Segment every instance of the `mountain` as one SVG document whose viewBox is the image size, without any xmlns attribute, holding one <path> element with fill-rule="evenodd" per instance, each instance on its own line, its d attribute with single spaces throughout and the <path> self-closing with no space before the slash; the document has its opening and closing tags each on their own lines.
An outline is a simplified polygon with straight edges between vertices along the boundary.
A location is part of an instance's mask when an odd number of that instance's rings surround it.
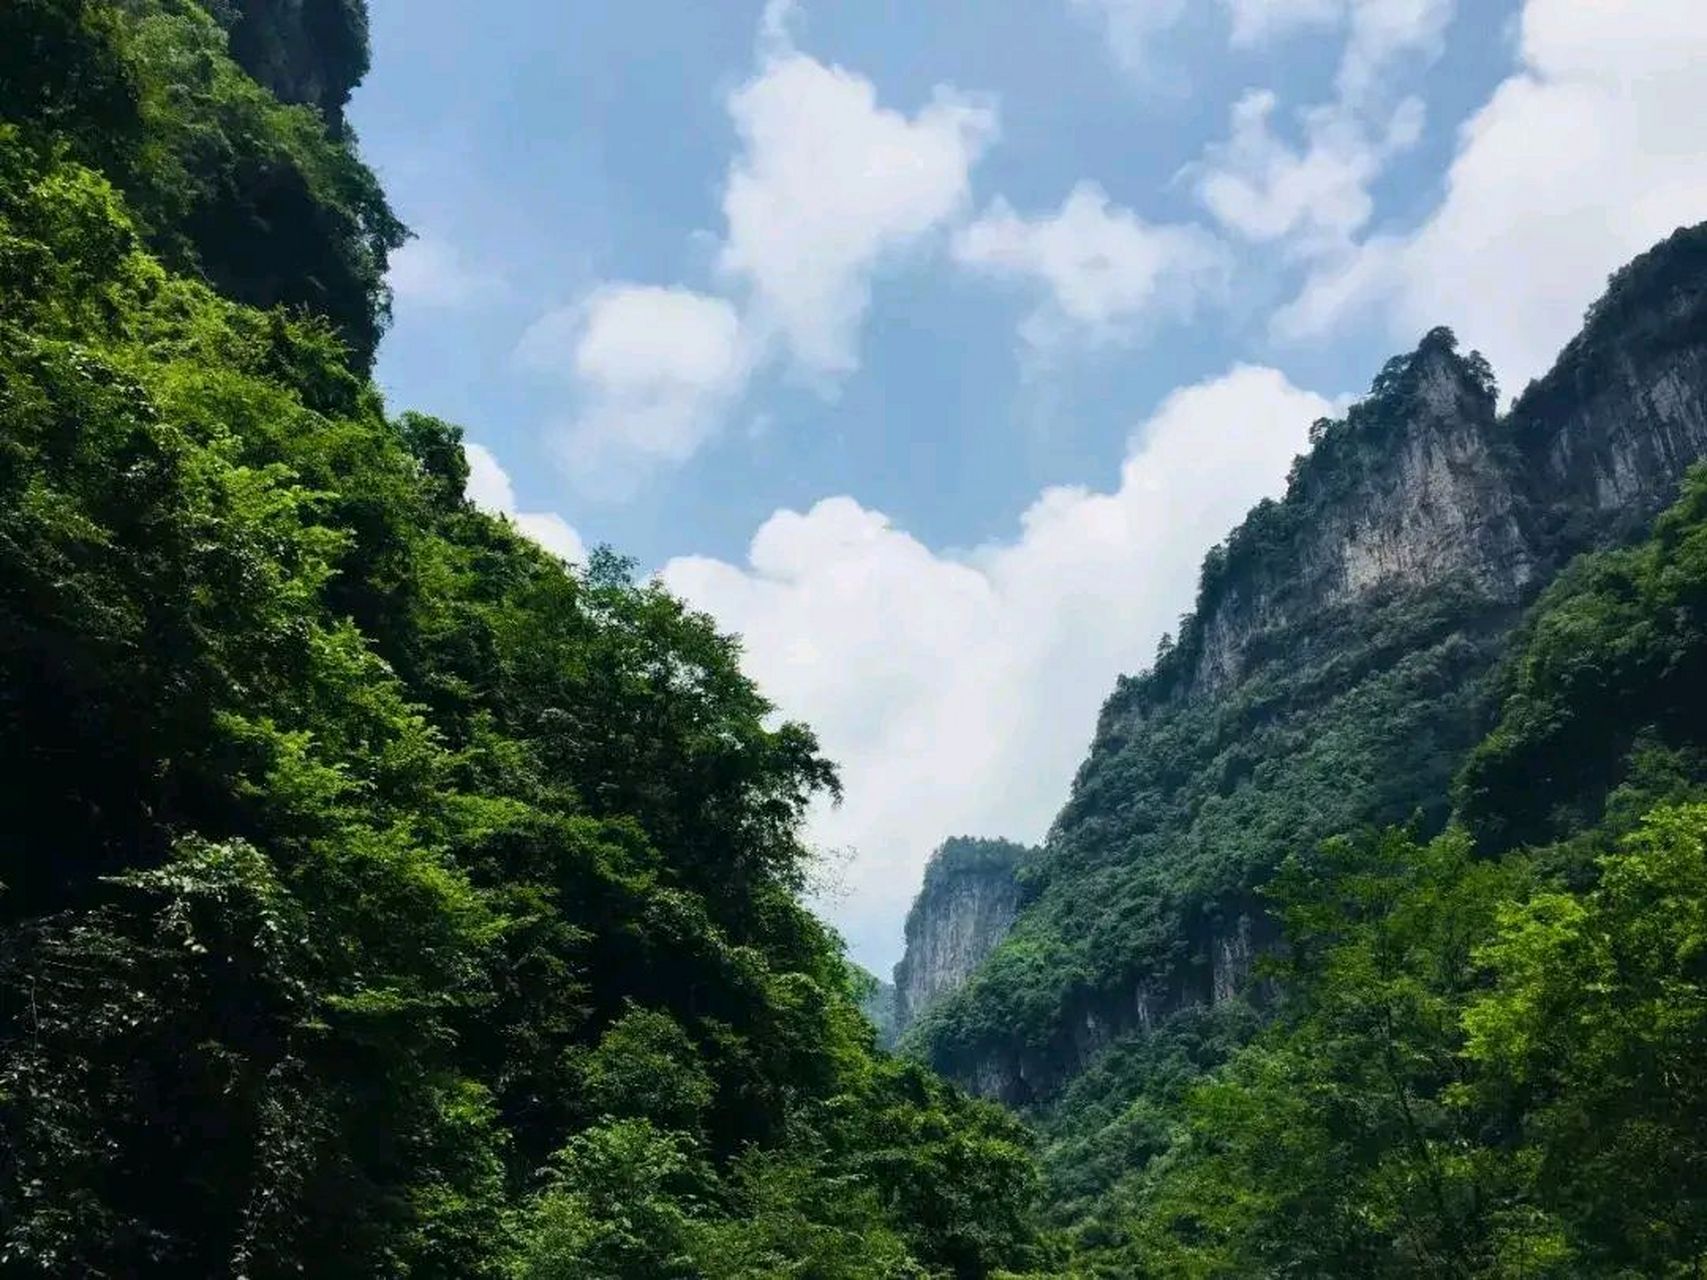
<svg viewBox="0 0 1707 1280">
<path fill-rule="evenodd" d="M 838 786 L 809 729 L 781 721 L 739 668 L 738 644 L 608 550 L 569 566 L 470 503 L 460 430 L 436 418 L 389 411 L 367 372 L 386 318 L 385 257 L 405 236 L 338 115 L 365 62 L 365 11 L 351 0 L 6 0 L 0 9 L 0 765 L 0 1268 L 7 1276 L 640 1277 L 982 1277 L 1038 1262 L 1034 1158 L 1016 1119 L 879 1050 L 841 944 L 800 902 L 811 856 L 800 835 L 806 807 Z"/>
<path fill-rule="evenodd" d="M 901 1034 L 936 1001 L 958 989 L 1006 935 L 1016 914 L 1019 897 L 1017 870 L 1028 849 L 1008 841 L 959 837 L 943 842 L 928 861 L 922 886 L 905 924 L 906 952 L 894 971 L 896 1034 Z"/>
<path fill-rule="evenodd" d="M 1444 824 L 1453 774 L 1488 723 L 1487 680 L 1525 606 L 1573 555 L 1633 537 L 1674 497 L 1688 464 L 1707 453 L 1707 227 L 1680 232 L 1619 272 L 1555 367 L 1501 415 L 1490 369 L 1441 329 L 1389 364 L 1343 420 L 1316 423 L 1311 452 L 1296 462 L 1283 500 L 1263 502 L 1205 561 L 1195 606 L 1144 676 L 1122 680 L 1103 708 L 1091 750 L 1041 853 L 1023 869 L 1021 906 L 1007 939 L 952 996 L 936 1004 L 911 1037 L 928 1062 L 982 1091 L 1018 1106 L 1046 1102 L 1124 1036 L 1143 1035 L 1182 1013 L 1262 995 L 1249 967 L 1277 935 L 1256 893 L 1290 850 L 1363 826 L 1402 822 L 1419 810 L 1427 830 Z"/>
<path fill-rule="evenodd" d="M 1126 1041 L 1081 1074 L 1045 1116 L 1051 1214 L 1070 1227 L 1075 1275 L 1685 1276 L 1707 1264 L 1707 1072 L 1707 731 L 1698 712 L 1707 693 L 1707 468 L 1697 467 L 1643 541 L 1575 559 L 1526 613 L 1489 684 L 1493 726 L 1458 771 L 1452 823 L 1432 840 L 1420 824 L 1351 833 L 1290 851 L 1262 893 L 1285 943 L 1266 959 L 1266 1025 L 1237 1032 L 1235 999 L 1178 1017 L 1172 1031 Z"/>
<path fill-rule="evenodd" d="M 11 0 L 0 6 L 0 977 L 0 1272 L 16 1275 L 728 1280 L 1281 1275 L 1702 1275 L 1707 1256 L 1707 468 L 1707 230 L 1685 230 L 1620 272 L 1554 370 L 1500 414 L 1490 369 L 1442 329 L 1387 367 L 1343 420 L 1319 423 L 1282 501 L 1263 505 L 1207 560 L 1196 607 L 1147 673 L 1116 688 L 1067 805 L 1042 848 L 954 839 L 933 858 L 894 989 L 857 970 L 800 898 L 812 877 L 803 816 L 839 785 L 808 727 L 783 721 L 740 669 L 740 645 L 608 550 L 568 565 L 467 500 L 468 461 L 455 425 L 389 408 L 367 374 L 386 321 L 386 257 L 406 236 L 339 115 L 365 60 L 365 12 L 351 0 Z M 888 1000 L 909 1020 L 899 1057 L 879 1048 Z M 1011 1110 L 953 1087 L 921 1055 Z"/>
<path fill-rule="evenodd" d="M 1343 419 L 1314 424 L 1310 454 L 1296 461 L 1283 500 L 1263 502 L 1205 561 L 1195 606 L 1143 676 L 1122 679 L 1103 709 L 1091 751 L 1043 848 L 1018 867 L 1019 908 L 1004 942 L 908 1029 L 908 1048 L 967 1086 L 1026 1110 L 1043 1128 L 1055 1212 L 1072 1222 L 1169 1144 L 1133 1119 L 1158 1104 L 1163 1115 L 1258 1032 L 1280 993 L 1257 961 L 1278 948 L 1284 929 L 1267 893 L 1285 860 L 1341 833 L 1405 824 L 1423 838 L 1444 828 L 1453 810 L 1454 780 L 1491 725 L 1524 613 L 1575 556 L 1638 538 L 1674 497 L 1689 466 L 1707 453 L 1707 227 L 1682 230 L 1616 274 L 1553 369 L 1500 414 L 1491 369 L 1440 329 L 1388 365 Z M 1582 801 L 1581 790 L 1548 795 L 1536 776 L 1506 780 L 1500 805 L 1482 806 L 1481 827 L 1545 833 L 1547 805 Z M 1606 706 L 1600 733 L 1630 735 L 1617 707 Z M 928 880 L 914 913 L 929 917 L 936 895 Z"/>
</svg>

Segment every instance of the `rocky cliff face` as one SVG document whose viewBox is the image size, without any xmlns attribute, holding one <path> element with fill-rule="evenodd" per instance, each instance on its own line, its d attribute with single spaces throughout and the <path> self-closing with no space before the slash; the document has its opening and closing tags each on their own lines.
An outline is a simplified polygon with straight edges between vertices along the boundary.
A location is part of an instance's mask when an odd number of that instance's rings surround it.
<svg viewBox="0 0 1707 1280">
<path fill-rule="evenodd" d="M 1679 233 L 1623 270 L 1553 369 L 1501 415 L 1486 362 L 1459 354 L 1449 331 L 1433 331 L 1412 354 L 1393 360 L 1343 421 L 1317 423 L 1311 454 L 1297 462 L 1283 501 L 1262 503 L 1206 560 L 1196 607 L 1142 678 L 1123 679 L 1104 709 L 1090 755 L 1031 875 L 1027 901 L 1012 927 L 1024 948 L 998 948 L 970 979 L 955 963 L 944 963 L 948 1006 L 928 1030 L 927 1057 L 984 1093 L 1022 1104 L 1051 1095 L 1114 1041 L 1150 1032 L 1178 1013 L 1252 996 L 1252 960 L 1276 935 L 1255 892 L 1288 851 L 1365 824 L 1402 821 L 1435 797 L 1425 823 L 1444 821 L 1438 800 L 1486 718 L 1485 681 L 1522 609 L 1575 553 L 1635 537 L 1674 496 L 1683 471 L 1707 453 L 1707 226 Z"/>
<path fill-rule="evenodd" d="M 1425 588 L 1431 583 L 1460 575 L 1492 600 L 1516 601 L 1534 577 L 1534 555 L 1521 524 L 1520 476 L 1511 465 L 1496 416 L 1493 390 L 1472 362 L 1458 358 L 1445 331 L 1436 331 L 1409 360 L 1388 370 L 1392 386 L 1381 390 L 1366 419 L 1324 428 L 1315 453 L 1298 467 L 1285 503 L 1265 506 L 1210 560 L 1204 583 L 1210 597 L 1197 619 L 1196 654 L 1185 687 L 1196 696 L 1213 695 L 1246 675 L 1256 637 L 1291 627 L 1324 611 L 1353 603 L 1379 589 Z M 1246 545 L 1276 536 L 1285 554 L 1238 557 Z"/>
<path fill-rule="evenodd" d="M 955 838 L 938 847 L 927 866 L 924 883 L 906 919 L 906 952 L 894 972 L 896 1032 L 900 1035 L 936 1001 L 957 989 L 1006 935 L 1018 910 L 1020 895 L 1015 872 L 1025 848 L 1007 841 Z"/>
<path fill-rule="evenodd" d="M 1701 391 L 1707 383 L 1707 228 L 1683 229 L 1616 275 L 1608 294 L 1592 309 L 1583 331 L 1566 349 L 1551 372 L 1524 392 L 1510 415 L 1511 432 L 1521 442 L 1533 538 L 1558 540 L 1568 552 L 1606 539 L 1625 540 L 1640 533 L 1669 499 L 1681 472 L 1707 452 L 1707 410 Z"/>
<path fill-rule="evenodd" d="M 1319 424 L 1314 450 L 1296 468 L 1284 502 L 1263 504 L 1206 562 L 1198 609 L 1190 625 L 1193 662 L 1171 692 L 1208 697 L 1238 681 L 1262 651 L 1258 638 L 1383 591 L 1424 590 L 1449 579 L 1467 582 L 1493 602 L 1518 603 L 1530 597 L 1570 555 L 1637 535 L 1672 498 L 1683 472 L 1707 450 L 1707 228 L 1685 229 L 1623 269 L 1549 374 L 1530 386 L 1506 416 L 1497 415 L 1491 372 L 1477 357 L 1460 358 L 1448 330 L 1435 330 L 1412 355 L 1389 362 L 1367 399 L 1343 423 Z"/>
<path fill-rule="evenodd" d="M 369 59 L 367 15 L 364 0 L 207 0 L 207 6 L 230 32 L 232 55 L 244 69 L 282 101 L 318 107 L 335 129 L 342 129 L 343 111 L 354 88 L 366 73 Z"/>
</svg>

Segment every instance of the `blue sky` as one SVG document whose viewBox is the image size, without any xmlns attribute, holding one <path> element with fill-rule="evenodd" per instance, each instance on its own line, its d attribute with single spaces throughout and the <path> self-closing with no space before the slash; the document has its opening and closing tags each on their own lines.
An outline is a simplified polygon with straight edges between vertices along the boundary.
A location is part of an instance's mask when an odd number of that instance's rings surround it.
<svg viewBox="0 0 1707 1280">
<path fill-rule="evenodd" d="M 1116 673 L 1141 667 L 1190 596 L 1196 562 L 1253 499 L 1278 488 L 1310 420 L 1364 387 L 1383 359 L 1442 322 L 1488 352 L 1508 389 L 1541 371 L 1610 270 L 1677 224 L 1707 218 L 1707 142 L 1701 136 L 1707 8 L 1681 0 L 936 0 L 911 4 L 641 0 L 599 5 L 372 0 L 375 65 L 350 114 L 416 240 L 393 273 L 397 316 L 378 369 L 392 402 L 460 421 L 476 448 L 477 497 L 571 559 L 588 543 L 610 541 L 747 639 L 747 665 L 787 713 L 812 721 L 847 774 L 848 802 L 812 819 L 827 858 L 823 907 L 865 964 L 887 969 L 928 849 L 951 833 L 1043 837 Z"/>
</svg>

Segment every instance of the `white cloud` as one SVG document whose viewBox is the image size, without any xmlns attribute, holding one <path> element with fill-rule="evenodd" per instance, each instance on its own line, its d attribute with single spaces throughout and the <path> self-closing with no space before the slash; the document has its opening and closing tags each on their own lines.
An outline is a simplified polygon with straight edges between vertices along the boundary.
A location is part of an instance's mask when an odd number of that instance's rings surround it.
<svg viewBox="0 0 1707 1280">
<path fill-rule="evenodd" d="M 1354 103 L 1380 96 L 1381 82 L 1396 61 L 1406 57 L 1419 56 L 1429 60 L 1438 57 L 1444 46 L 1445 33 L 1453 13 L 1454 0 L 1348 0 L 1350 31 L 1338 74 L 1338 88 L 1343 99 Z"/>
<path fill-rule="evenodd" d="M 1342 243 L 1369 220 L 1374 207 L 1369 187 L 1392 156 L 1414 144 L 1420 135 L 1423 114 L 1421 101 L 1411 97 L 1400 104 L 1379 134 L 1373 134 L 1358 114 L 1336 104 L 1303 112 L 1304 145 L 1295 149 L 1276 133 L 1272 123 L 1278 100 L 1268 91 L 1254 91 L 1241 98 L 1232 109 L 1230 140 L 1211 148 L 1202 162 L 1190 168 L 1199 198 L 1223 226 L 1251 242 L 1268 242 L 1295 237 L 1297 251 L 1310 254 Z"/>
<path fill-rule="evenodd" d="M 728 178 L 723 205 L 729 227 L 719 266 L 749 291 L 750 322 L 760 340 L 779 339 L 803 369 L 815 375 L 843 374 L 857 365 L 857 334 L 869 300 L 871 275 L 885 258 L 909 248 L 955 215 L 968 199 L 970 170 L 996 132 L 994 109 L 944 87 L 912 118 L 878 104 L 871 81 L 789 49 L 776 53 L 728 101 L 742 145 Z"/>
<path fill-rule="evenodd" d="M 958 216 L 969 198 L 969 172 L 997 131 L 994 109 L 943 86 L 913 117 L 880 105 L 870 80 L 803 55 L 793 45 L 794 0 L 766 0 L 758 31 L 759 70 L 727 100 L 741 146 L 730 164 L 722 202 L 727 224 L 718 259 L 720 282 L 737 301 L 687 288 L 615 283 L 603 285 L 577 304 L 541 315 L 517 345 L 516 359 L 529 369 L 565 380 L 573 390 L 575 407 L 561 433 L 564 459 L 581 485 L 609 496 L 624 496 L 651 467 L 686 462 L 716 433 L 755 373 L 786 357 L 810 377 L 827 381 L 853 370 L 873 275 L 886 261 L 916 246 Z"/>
<path fill-rule="evenodd" d="M 1375 87 L 1379 73 L 1398 56 L 1413 51 L 1439 48 L 1455 0 L 1221 0 L 1230 20 L 1230 42 L 1236 47 L 1251 47 L 1307 29 L 1345 27 L 1350 30 L 1339 76 L 1341 92 L 1349 97 L 1359 97 Z M 1153 46 L 1158 36 L 1177 25 L 1189 9 L 1183 0 L 1069 0 L 1072 7 L 1101 23 L 1114 58 L 1129 70 L 1146 73 L 1153 67 Z"/>
<path fill-rule="evenodd" d="M 1252 46 L 1303 28 L 1337 25 L 1343 19 L 1347 0 L 1223 0 L 1231 19 L 1231 39 L 1236 46 Z"/>
<path fill-rule="evenodd" d="M 1151 53 L 1155 38 L 1175 25 L 1187 9 L 1184 0 L 1070 0 L 1072 7 L 1101 24 L 1110 50 L 1117 62 L 1130 72 L 1147 73 L 1152 66 Z"/>
<path fill-rule="evenodd" d="M 465 441 L 463 447 L 469 470 L 465 491 L 466 498 L 476 506 L 490 513 L 507 514 L 515 509 L 515 496 L 511 478 L 488 448 L 476 443 Z"/>
<path fill-rule="evenodd" d="M 1348 27 L 1347 42 L 1339 68 L 1338 81 L 1342 96 L 1356 100 L 1376 88 L 1378 75 L 1398 57 L 1414 53 L 1438 55 L 1453 9 L 1453 0 L 1222 0 L 1230 16 L 1232 44 L 1244 47 L 1256 45 L 1312 27 Z"/>
<path fill-rule="evenodd" d="M 1026 220 L 1000 198 L 975 222 L 961 229 L 954 241 L 954 257 L 965 266 L 997 276 L 1031 281 L 1044 287 L 1046 302 L 1026 323 L 1023 330 L 1034 345 L 1045 346 L 1069 330 L 1096 338 L 1116 337 L 1132 323 L 1160 308 L 1188 310 L 1203 292 L 1224 286 L 1228 264 L 1217 241 L 1197 227 L 1148 225 L 1128 209 L 1111 205 L 1104 191 L 1090 182 L 1075 187 L 1056 214 Z"/>
<path fill-rule="evenodd" d="M 793 27 L 799 15 L 799 0 L 766 0 L 760 19 L 757 44 L 762 58 L 785 55 L 794 48 Z"/>
<path fill-rule="evenodd" d="M 1678 226 L 1707 217 L 1707 138 L 1699 124 L 1707 115 L 1707 7 L 1695 0 L 1528 0 L 1521 16 L 1521 66 L 1463 128 L 1443 201 L 1415 232 L 1376 236 L 1316 273 L 1295 302 L 1276 317 L 1276 332 L 1291 338 L 1313 337 L 1372 312 L 1383 317 L 1396 335 L 1412 337 L 1433 324 L 1447 323 L 1489 356 L 1505 384 L 1514 390 L 1545 369 L 1613 270 Z"/>
<path fill-rule="evenodd" d="M 1274 314 L 1269 326 L 1276 339 L 1295 343 L 1327 335 L 1355 316 L 1362 316 L 1386 303 L 1389 334 L 1398 341 L 1412 340 L 1434 324 L 1425 325 L 1412 334 L 1404 332 L 1408 326 L 1398 318 L 1406 309 L 1402 294 L 1399 265 L 1404 246 L 1402 238 L 1378 234 L 1327 259 L 1313 269 L 1299 294 Z"/>
<path fill-rule="evenodd" d="M 576 389 L 577 411 L 561 442 L 574 471 L 591 484 L 621 484 L 653 464 L 680 462 L 693 454 L 716 429 L 729 402 L 742 388 L 750 368 L 741 318 L 726 300 L 684 289 L 626 284 L 602 286 L 577 305 L 547 313 L 532 325 L 516 349 L 519 361 L 538 372 L 567 378 Z"/>
<path fill-rule="evenodd" d="M 961 555 L 938 553 L 850 497 L 828 498 L 806 512 L 779 511 L 756 532 L 745 566 L 695 556 L 673 561 L 662 571 L 667 585 L 745 637 L 745 665 L 787 714 L 811 722 L 842 769 L 848 793 L 843 808 L 813 814 L 813 837 L 826 847 L 855 847 L 844 901 L 826 905 L 864 963 L 881 968 L 896 959 L 900 920 L 930 848 L 944 836 L 962 832 L 1039 839 L 1062 801 L 1116 675 L 1148 664 L 1160 635 L 1191 602 L 1200 557 L 1259 496 L 1280 489 L 1290 458 L 1304 446 L 1308 423 L 1332 410 L 1326 400 L 1295 388 L 1275 370 L 1240 366 L 1221 378 L 1173 393 L 1135 434 L 1114 492 L 1065 487 L 1044 491 L 1025 514 L 1016 538 Z"/>
<path fill-rule="evenodd" d="M 1292 255 L 1317 258 L 1340 254 L 1374 213 L 1371 186 L 1395 156 L 1415 145 L 1422 135 L 1425 108 L 1418 97 L 1399 98 L 1391 90 L 1397 63 L 1408 57 L 1432 61 L 1441 51 L 1454 0 L 1228 0 L 1234 44 L 1253 44 L 1301 26 L 1328 24 L 1346 27 L 1333 100 L 1297 112 L 1301 142 L 1291 143 L 1274 127 L 1279 99 L 1270 91 L 1247 92 L 1232 108 L 1229 140 L 1209 148 L 1202 160 L 1186 169 L 1202 202 L 1225 228 L 1253 243 L 1283 242 Z"/>
<path fill-rule="evenodd" d="M 479 444 L 465 441 L 463 448 L 469 467 L 469 476 L 465 491 L 468 501 L 490 513 L 509 517 L 522 534 L 561 558 L 574 563 L 586 563 L 586 548 L 577 531 L 556 513 L 538 512 L 517 512 L 513 485 L 510 477 L 490 450 Z"/>
<path fill-rule="evenodd" d="M 628 285 L 603 288 L 586 303 L 586 319 L 573 355 L 574 372 L 582 379 L 627 395 L 629 388 L 648 388 L 659 379 L 697 389 L 722 390 L 738 379 L 742 363 L 740 324 L 733 307 L 723 300 L 681 289 Z"/>
<path fill-rule="evenodd" d="M 511 516 L 519 531 L 546 550 L 571 563 L 585 564 L 587 559 L 586 547 L 578 532 L 558 514 L 547 512 L 521 512 Z"/>
<path fill-rule="evenodd" d="M 387 281 L 398 301 L 430 307 L 454 308 L 491 297 L 504 291 L 503 281 L 497 275 L 472 267 L 455 246 L 439 238 L 422 236 L 411 240 L 390 256 Z"/>
</svg>

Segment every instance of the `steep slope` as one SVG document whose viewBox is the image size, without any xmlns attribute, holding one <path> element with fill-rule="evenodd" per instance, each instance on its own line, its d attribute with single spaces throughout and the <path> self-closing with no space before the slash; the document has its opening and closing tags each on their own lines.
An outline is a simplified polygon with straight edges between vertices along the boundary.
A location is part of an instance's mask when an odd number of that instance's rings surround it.
<svg viewBox="0 0 1707 1280">
<path fill-rule="evenodd" d="M 1707 228 L 1682 231 L 1619 273 L 1553 371 L 1500 416 L 1490 372 L 1479 356 L 1461 357 L 1447 331 L 1431 332 L 1413 354 L 1393 360 L 1343 421 L 1316 423 L 1312 452 L 1296 464 L 1283 501 L 1262 503 L 1206 560 L 1195 609 L 1146 675 L 1122 681 L 1103 709 L 1092 750 L 1041 854 L 1022 870 L 1022 907 L 1009 936 L 959 992 L 937 1004 L 911 1034 L 927 1060 L 985 1092 L 1019 1105 L 1047 1102 L 1114 1046 L 1120 1046 L 1064 1107 L 1091 1110 L 1143 1090 L 1147 1056 L 1185 1036 L 1200 1069 L 1225 1047 L 1203 1018 L 1218 1008 L 1231 1025 L 1263 990 L 1250 979 L 1251 961 L 1276 935 L 1256 893 L 1288 853 L 1339 832 L 1421 816 L 1425 830 L 1445 821 L 1451 776 L 1487 723 L 1486 680 L 1524 606 L 1573 554 L 1635 534 L 1673 497 L 1686 466 L 1707 449 Z"/>
<path fill-rule="evenodd" d="M 901 1034 L 938 999 L 957 990 L 1008 933 L 1017 910 L 1019 895 L 1016 871 L 1028 849 L 1008 841 L 958 837 L 944 842 L 930 857 L 921 889 L 905 922 L 906 953 L 894 970 L 896 1033 Z"/>
<path fill-rule="evenodd" d="M 1697 467 L 1650 537 L 1633 547 L 1577 560 L 1549 587 L 1521 627 L 1494 683 L 1498 717 L 1461 776 L 1459 822 L 1432 842 L 1400 829 L 1343 838 L 1289 855 L 1269 893 L 1288 941 L 1272 1023 L 1206 1080 L 1137 1116 L 1156 1158 L 1129 1159 L 1112 1192 L 1089 1206 L 1079 1262 L 1095 1275 L 1686 1276 L 1707 1265 L 1707 857 L 1707 728 L 1698 712 L 1707 689 L 1707 468 Z"/>
<path fill-rule="evenodd" d="M 282 105 L 233 63 L 224 30 L 188 0 L 7 0 L 0 11 L 0 765 L 0 1269 L 6 1276 L 491 1277 L 983 1276 L 1032 1263 L 1034 1166 L 1018 1124 L 916 1066 L 877 1053 L 838 942 L 799 902 L 810 855 L 799 836 L 806 806 L 837 783 L 808 729 L 783 723 L 739 669 L 737 644 L 609 552 L 570 567 L 471 505 L 460 431 L 429 416 L 389 414 L 364 369 L 383 316 L 383 251 L 343 199 L 378 188 L 316 108 Z"/>
<path fill-rule="evenodd" d="M 326 128 L 365 65 L 365 10 L 348 0 L 249 0 L 237 6 L 218 0 L 10 0 L 0 7 L 0 118 L 44 138 L 115 185 L 125 199 L 127 217 L 168 269 L 202 279 L 226 296 L 253 306 L 309 312 L 330 320 L 364 372 L 388 321 L 388 296 L 384 283 L 389 255 L 408 235 L 342 129 Z M 252 65 L 291 95 L 284 103 L 243 72 L 231 57 L 233 40 L 246 49 Z M 329 35 L 335 43 L 329 52 L 315 42 Z"/>
<path fill-rule="evenodd" d="M 367 14 L 361 0 L 208 0 L 207 8 L 229 29 L 231 54 L 238 64 L 282 102 L 317 107 L 336 131 L 343 131 L 343 112 L 353 90 L 367 72 L 369 61 Z"/>
</svg>

